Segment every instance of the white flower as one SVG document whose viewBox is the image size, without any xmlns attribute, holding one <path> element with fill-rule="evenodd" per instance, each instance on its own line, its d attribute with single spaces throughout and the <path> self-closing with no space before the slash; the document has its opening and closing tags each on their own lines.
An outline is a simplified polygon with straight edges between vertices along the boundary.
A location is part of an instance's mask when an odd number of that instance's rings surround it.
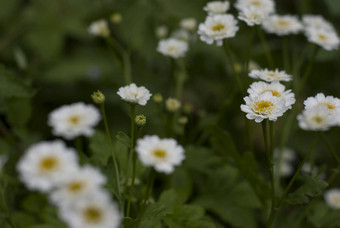
<svg viewBox="0 0 340 228">
<path fill-rule="evenodd" d="M 168 33 L 168 29 L 167 27 L 163 25 L 164 26 L 159 26 L 155 29 L 155 33 L 157 38 L 161 39 L 166 37 Z"/>
<path fill-rule="evenodd" d="M 318 93 L 315 97 L 309 97 L 304 101 L 305 109 L 311 109 L 319 106 L 323 106 L 326 107 L 330 115 L 334 114 L 338 108 L 339 110 L 340 108 L 340 99 L 332 96 L 326 96 L 322 93 Z"/>
<path fill-rule="evenodd" d="M 184 57 L 186 53 L 188 50 L 188 46 L 187 42 L 178 39 L 172 38 L 167 38 L 169 39 L 164 39 L 159 41 L 157 49 L 157 51 L 166 56 L 168 56 L 174 58 Z"/>
<path fill-rule="evenodd" d="M 94 132 L 93 128 L 97 125 L 101 118 L 99 111 L 92 105 L 87 105 L 81 102 L 80 102 L 69 105 L 65 105 L 60 107 L 56 109 L 50 113 L 48 119 L 48 123 L 53 129 L 53 135 L 61 136 L 69 140 L 73 139 L 79 136 L 91 136 Z"/>
<path fill-rule="evenodd" d="M 137 87 L 135 83 L 133 83 L 124 87 L 120 87 L 117 93 L 122 99 L 128 102 L 138 104 L 144 106 L 150 98 L 153 95 L 149 92 L 150 91 L 143 86 L 139 87 Z"/>
<path fill-rule="evenodd" d="M 237 0 L 235 6 L 240 12 L 245 10 L 248 9 L 252 8 L 260 11 L 267 15 L 268 15 L 275 12 L 275 5 L 273 0 Z"/>
<path fill-rule="evenodd" d="M 303 23 L 307 29 L 311 28 L 325 30 L 331 31 L 334 30 L 334 29 L 333 25 L 323 18 L 322 16 L 318 15 L 304 15 L 302 18 Z"/>
<path fill-rule="evenodd" d="M 299 121 L 299 127 L 305 130 L 320 131 L 325 131 L 329 129 L 330 127 L 334 125 L 335 121 L 335 120 L 330 114 L 329 116 L 329 111 L 327 107 L 323 106 L 320 106 L 312 108 L 308 109 L 305 109 L 302 113 L 297 116 L 297 120 Z"/>
<path fill-rule="evenodd" d="M 148 166 L 152 166 L 156 171 L 161 172 L 168 174 L 172 173 L 174 170 L 174 166 L 179 166 L 185 157 L 183 147 L 177 144 L 176 140 L 169 138 L 161 139 L 157 136 L 145 136 L 145 137 L 137 141 L 136 151 L 143 165 Z"/>
<path fill-rule="evenodd" d="M 186 19 L 182 19 L 180 22 L 180 27 L 187 30 L 191 31 L 195 30 L 196 26 L 197 26 L 197 22 L 195 18 L 184 18 Z"/>
<path fill-rule="evenodd" d="M 340 189 L 335 188 L 327 190 L 324 194 L 324 197 L 325 201 L 330 208 L 335 209 L 340 209 Z"/>
<path fill-rule="evenodd" d="M 171 38 L 173 38 L 187 42 L 191 39 L 190 38 L 191 35 L 188 30 L 184 29 L 178 29 L 171 33 Z"/>
<path fill-rule="evenodd" d="M 283 114 L 287 109 L 285 105 L 285 100 L 279 97 L 272 96 L 272 92 L 266 92 L 258 96 L 248 96 L 243 99 L 246 103 L 245 105 L 241 105 L 241 110 L 246 113 L 247 113 L 246 117 L 251 120 L 254 119 L 257 123 L 261 122 L 265 119 L 269 119 L 271 121 L 276 121 L 278 117 L 282 116 Z"/>
<path fill-rule="evenodd" d="M 250 85 L 250 87 L 247 91 L 251 97 L 257 97 L 267 92 L 271 92 L 273 96 L 283 99 L 285 102 L 285 106 L 286 110 L 291 109 L 296 100 L 295 99 L 294 93 L 293 93 L 289 90 L 285 91 L 285 86 L 277 82 L 268 83 L 264 82 L 255 82 Z"/>
<path fill-rule="evenodd" d="M 338 49 L 340 42 L 339 38 L 335 30 L 327 30 L 323 29 L 309 28 L 308 30 L 307 28 L 305 33 L 309 42 L 314 43 L 329 51 Z"/>
<path fill-rule="evenodd" d="M 279 175 L 282 177 L 287 177 L 291 175 L 292 175 L 293 171 L 294 171 L 294 167 L 290 163 L 286 161 L 283 161 L 279 164 L 275 164 L 274 166 L 274 170 L 275 172 L 279 172 Z"/>
<path fill-rule="evenodd" d="M 93 191 L 97 191 L 106 181 L 106 177 L 101 174 L 97 169 L 90 166 L 85 166 L 70 174 L 64 184 L 51 193 L 50 196 L 51 201 L 55 204 L 63 207 L 68 206 L 74 203 L 82 198 L 86 197 L 92 193 Z"/>
<path fill-rule="evenodd" d="M 171 112 L 175 112 L 176 111 L 181 107 L 181 103 L 178 99 L 174 98 L 168 98 L 166 101 L 166 109 Z"/>
<path fill-rule="evenodd" d="M 88 29 L 88 31 L 89 33 L 97 36 L 108 37 L 110 34 L 109 28 L 107 22 L 103 19 L 100 20 L 92 22 Z"/>
<path fill-rule="evenodd" d="M 32 190 L 38 190 L 42 192 L 46 192 L 52 190 L 52 188 L 58 187 L 66 181 L 70 174 L 72 174 L 77 168 L 77 160 L 76 151 L 70 148 L 67 148 L 62 141 L 55 141 L 51 142 L 42 142 L 32 145 L 21 158 L 17 165 L 17 169 L 20 175 L 20 180 L 25 183 L 28 188 Z"/>
<path fill-rule="evenodd" d="M 205 21 L 205 22 L 200 24 L 199 27 L 198 34 L 200 35 L 200 39 L 208 44 L 212 44 L 215 42 L 220 47 L 223 43 L 223 39 L 228 38 L 234 37 L 239 28 L 238 28 L 237 24 L 237 20 L 231 15 L 230 14 L 227 14 L 223 15 L 216 15 L 208 16 Z"/>
<path fill-rule="evenodd" d="M 292 76 L 288 74 L 284 71 L 280 71 L 277 69 L 274 71 L 266 69 L 261 69 L 263 70 L 253 70 L 249 73 L 249 77 L 256 79 L 260 79 L 268 82 L 279 81 L 290 81 L 292 80 Z"/>
<path fill-rule="evenodd" d="M 82 198 L 75 202 L 69 207 L 63 207 L 59 208 L 59 214 L 63 221 L 67 223 L 70 228 L 116 228 L 120 227 L 121 221 L 121 215 L 115 203 L 111 201 L 110 196 L 107 192 L 97 190 L 88 197 Z"/>
<path fill-rule="evenodd" d="M 210 1 L 212 2 L 208 2 L 206 6 L 204 6 L 203 10 L 205 10 L 210 15 L 221 14 L 225 14 L 226 12 L 230 7 L 230 3 L 227 1 Z"/>
<path fill-rule="evenodd" d="M 265 31 L 269 33 L 273 33 L 280 36 L 284 35 L 295 34 L 299 33 L 303 28 L 302 24 L 301 24 L 296 16 L 286 15 L 281 16 L 279 15 L 270 15 L 263 23 L 263 27 Z"/>
<path fill-rule="evenodd" d="M 262 24 L 264 20 L 268 17 L 268 14 L 262 10 L 258 8 L 252 7 L 248 8 L 246 8 L 239 12 L 239 14 L 238 18 L 241 20 L 246 22 L 248 26 L 251 26 L 258 25 Z"/>
</svg>

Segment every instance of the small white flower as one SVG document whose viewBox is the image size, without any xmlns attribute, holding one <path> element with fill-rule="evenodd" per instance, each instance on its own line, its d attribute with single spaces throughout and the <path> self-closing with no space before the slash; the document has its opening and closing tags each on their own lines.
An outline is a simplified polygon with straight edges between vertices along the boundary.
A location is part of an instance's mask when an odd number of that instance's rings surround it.
<svg viewBox="0 0 340 228">
<path fill-rule="evenodd" d="M 79 136 L 91 136 L 94 132 L 93 128 L 97 125 L 101 118 L 99 111 L 92 105 L 87 105 L 81 102 L 80 102 L 69 105 L 65 105 L 60 107 L 56 109 L 50 113 L 48 119 L 48 123 L 53 129 L 53 135 L 61 136 L 69 140 L 73 139 Z"/>
<path fill-rule="evenodd" d="M 63 207 L 59 208 L 59 214 L 62 220 L 71 228 L 116 228 L 120 227 L 121 221 L 121 215 L 115 203 L 111 201 L 109 193 L 99 190 L 97 190 L 88 197 L 82 198 L 75 202 L 69 207 Z"/>
<path fill-rule="evenodd" d="M 177 144 L 176 140 L 169 138 L 161 139 L 157 136 L 145 136 L 145 137 L 137 141 L 136 151 L 143 165 L 150 167 L 151 165 L 156 171 L 161 172 L 168 174 L 172 173 L 174 170 L 174 166 L 179 166 L 185 157 L 183 147 Z"/>
<path fill-rule="evenodd" d="M 159 41 L 157 49 L 157 51 L 166 56 L 168 56 L 174 58 L 184 57 L 186 53 L 188 50 L 188 46 L 187 42 L 174 38 L 167 38 L 169 39 L 164 39 Z"/>
<path fill-rule="evenodd" d="M 181 107 L 181 103 L 178 99 L 174 98 L 168 98 L 166 101 L 166 109 L 171 112 L 175 112 L 176 111 Z"/>
<path fill-rule="evenodd" d="M 296 16 L 286 15 L 281 16 L 279 15 L 270 15 L 263 23 L 263 27 L 266 32 L 275 34 L 281 36 L 283 35 L 296 34 L 302 31 L 303 27 Z"/>
<path fill-rule="evenodd" d="M 329 111 L 327 107 L 323 106 L 320 106 L 312 108 L 308 109 L 305 109 L 302 113 L 297 116 L 297 120 L 299 121 L 299 127 L 305 130 L 318 131 L 324 131 L 328 130 L 331 126 L 333 126 L 335 122 L 334 118 L 330 115 L 329 116 Z"/>
<path fill-rule="evenodd" d="M 282 161 L 280 164 L 275 164 L 274 167 L 274 171 L 277 172 L 279 171 L 279 175 L 282 177 L 287 177 L 293 174 L 294 168 L 291 164 L 292 163 L 290 163 L 286 161 Z"/>
<path fill-rule="evenodd" d="M 268 14 L 262 10 L 254 7 L 249 7 L 251 8 L 246 8 L 239 12 L 239 14 L 238 18 L 243 21 L 247 23 L 248 27 L 249 26 L 259 25 L 262 24 L 264 20 L 268 17 Z"/>
<path fill-rule="evenodd" d="M 32 145 L 21 158 L 17 165 L 17 169 L 20 175 L 20 180 L 25 183 L 28 188 L 32 190 L 37 190 L 42 192 L 46 192 L 51 190 L 54 188 L 59 186 L 64 183 L 67 179 L 77 168 L 77 161 L 76 151 L 70 148 L 67 148 L 62 141 L 54 141 L 52 142 L 42 142 Z"/>
<path fill-rule="evenodd" d="M 149 92 L 150 91 L 143 86 L 139 87 L 137 87 L 135 83 L 133 83 L 124 87 L 120 87 L 117 93 L 122 99 L 128 102 L 141 105 L 144 106 L 150 98 L 153 95 Z"/>
<path fill-rule="evenodd" d="M 324 197 L 325 201 L 330 208 L 335 209 L 340 209 L 340 189 L 335 188 L 327 190 L 324 194 Z"/>
<path fill-rule="evenodd" d="M 235 6 L 240 12 L 245 10 L 248 9 L 253 8 L 262 12 L 267 15 L 271 14 L 275 12 L 275 5 L 273 0 L 237 0 Z"/>
<path fill-rule="evenodd" d="M 273 96 L 283 99 L 285 102 L 285 106 L 286 110 L 291 109 L 296 100 L 295 99 L 294 93 L 291 92 L 291 90 L 285 90 L 285 86 L 277 82 L 268 83 L 264 82 L 255 82 L 250 85 L 250 87 L 247 91 L 251 97 L 257 97 L 267 92 L 271 92 Z"/>
<path fill-rule="evenodd" d="M 327 30 L 323 29 L 309 28 L 308 30 L 307 28 L 305 33 L 309 42 L 314 43 L 320 46 L 324 49 L 329 51 L 338 49 L 340 42 L 339 38 L 335 30 Z"/>
<path fill-rule="evenodd" d="M 254 69 L 256 70 L 252 70 L 249 74 L 249 77 L 256 79 L 260 79 L 268 82 L 279 81 L 290 81 L 292 80 L 292 76 L 288 74 L 284 71 L 280 71 L 277 69 L 274 71 L 266 69 L 258 70 Z"/>
<path fill-rule="evenodd" d="M 110 35 L 110 31 L 107 22 L 103 19 L 100 20 L 92 22 L 88 29 L 88 32 L 93 35 L 105 37 L 108 37 Z"/>
<path fill-rule="evenodd" d="M 224 14 L 228 11 L 230 7 L 230 3 L 227 1 L 210 1 L 212 2 L 208 2 L 206 6 L 204 6 L 203 10 L 205 10 L 210 15 L 220 14 Z"/>
<path fill-rule="evenodd" d="M 155 30 L 156 37 L 159 39 L 165 38 L 168 34 L 168 29 L 167 27 L 163 25 L 164 26 L 158 26 Z"/>
<path fill-rule="evenodd" d="M 279 97 L 272 96 L 272 92 L 266 92 L 258 96 L 248 96 L 243 99 L 246 103 L 245 105 L 241 105 L 241 110 L 246 113 L 247 113 L 246 117 L 251 120 L 254 119 L 257 123 L 261 122 L 265 119 L 269 119 L 271 121 L 276 121 L 278 117 L 282 116 L 283 114 L 287 109 L 285 105 L 285 100 Z"/>
<path fill-rule="evenodd" d="M 338 108 L 339 110 L 340 108 L 340 99 L 332 96 L 326 96 L 322 93 L 318 93 L 315 97 L 309 97 L 304 101 L 305 109 L 311 109 L 319 106 L 323 106 L 327 108 L 330 115 L 334 114 Z"/>
<path fill-rule="evenodd" d="M 173 38 L 187 42 L 190 40 L 191 35 L 188 30 L 184 29 L 178 29 L 171 33 L 171 38 Z"/>
<path fill-rule="evenodd" d="M 216 15 L 208 16 L 205 21 L 205 22 L 200 24 L 199 27 L 198 34 L 200 35 L 200 39 L 208 44 L 212 44 L 216 41 L 217 46 L 221 46 L 223 43 L 223 39 L 234 37 L 239 28 L 238 28 L 237 24 L 237 20 L 233 16 L 229 14 L 224 14 L 226 15 Z"/>
<path fill-rule="evenodd" d="M 326 20 L 320 15 L 304 15 L 302 18 L 303 23 L 307 29 L 311 28 L 325 30 L 331 31 L 334 30 L 334 29 L 333 25 Z"/>
<path fill-rule="evenodd" d="M 50 199 L 54 204 L 62 207 L 69 206 L 82 198 L 86 197 L 92 193 L 93 191 L 97 191 L 106 181 L 106 177 L 101 174 L 97 169 L 90 166 L 85 166 L 70 174 L 64 184 L 58 188 L 50 194 Z"/>
<path fill-rule="evenodd" d="M 187 30 L 192 31 L 196 29 L 197 23 L 196 19 L 194 18 L 184 18 L 186 19 L 182 19 L 180 22 L 180 27 Z"/>
</svg>

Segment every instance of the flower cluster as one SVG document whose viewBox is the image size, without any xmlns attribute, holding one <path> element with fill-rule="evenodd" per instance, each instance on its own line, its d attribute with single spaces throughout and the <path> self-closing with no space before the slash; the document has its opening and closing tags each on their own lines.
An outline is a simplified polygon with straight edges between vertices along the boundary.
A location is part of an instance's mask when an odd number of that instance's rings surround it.
<svg viewBox="0 0 340 228">
<path fill-rule="evenodd" d="M 72 228 L 99 228 L 118 227 L 120 223 L 121 217 L 116 204 L 110 198 L 108 193 L 102 189 L 102 185 L 106 183 L 106 177 L 93 167 L 87 166 L 80 167 L 78 164 L 78 158 L 74 149 L 68 147 L 61 141 L 55 141 L 51 142 L 41 142 L 31 146 L 26 152 L 19 162 L 17 166 L 21 181 L 25 183 L 27 188 L 50 194 L 49 198 L 52 203 L 58 207 L 60 217 Z"/>
<path fill-rule="evenodd" d="M 297 116 L 299 123 L 300 128 L 305 130 L 318 131 L 325 131 L 334 126 L 339 126 L 340 103 L 340 99 L 336 98 L 332 96 L 326 96 L 322 93 L 318 93 L 315 97 L 310 97 L 305 100 L 304 103 L 305 108 L 302 113 Z"/>
</svg>

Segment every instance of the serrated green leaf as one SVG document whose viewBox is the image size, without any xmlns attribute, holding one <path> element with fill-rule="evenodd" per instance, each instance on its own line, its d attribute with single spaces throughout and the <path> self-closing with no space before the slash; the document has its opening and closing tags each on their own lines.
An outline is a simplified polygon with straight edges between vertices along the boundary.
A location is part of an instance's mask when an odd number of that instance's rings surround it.
<svg viewBox="0 0 340 228">
<path fill-rule="evenodd" d="M 131 141 L 129 136 L 123 132 L 121 131 L 119 131 L 116 136 L 116 139 L 124 145 L 129 148 L 131 147 Z"/>
</svg>

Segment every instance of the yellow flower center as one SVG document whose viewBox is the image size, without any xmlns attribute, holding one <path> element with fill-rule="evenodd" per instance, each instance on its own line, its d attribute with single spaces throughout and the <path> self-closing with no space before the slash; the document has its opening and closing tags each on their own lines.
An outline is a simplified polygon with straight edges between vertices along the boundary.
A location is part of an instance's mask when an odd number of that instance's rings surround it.
<svg viewBox="0 0 340 228">
<path fill-rule="evenodd" d="M 69 122 L 71 122 L 73 124 L 78 124 L 80 119 L 80 117 L 78 116 L 72 116 L 69 118 Z"/>
<path fill-rule="evenodd" d="M 217 24 L 213 26 L 212 29 L 212 30 L 216 32 L 216 31 L 220 31 L 226 27 L 222 24 Z"/>
<path fill-rule="evenodd" d="M 323 102 L 319 104 L 319 106 L 322 105 L 324 105 L 328 107 L 328 109 L 333 110 L 337 107 L 335 105 L 328 102 Z"/>
<path fill-rule="evenodd" d="M 279 20 L 278 19 L 277 24 L 282 27 L 286 27 L 290 25 L 290 22 L 286 20 Z"/>
<path fill-rule="evenodd" d="M 327 36 L 323 34 L 319 34 L 318 36 L 320 40 L 327 40 Z"/>
<path fill-rule="evenodd" d="M 274 72 L 269 72 L 266 74 L 270 77 L 275 78 L 279 78 L 278 74 Z"/>
<path fill-rule="evenodd" d="M 314 116 L 313 119 L 315 122 L 319 124 L 323 122 L 323 118 L 320 116 Z"/>
<path fill-rule="evenodd" d="M 59 161 L 53 156 L 49 156 L 44 158 L 40 161 L 39 167 L 41 171 L 51 171 L 57 168 L 59 164 Z"/>
<path fill-rule="evenodd" d="M 84 183 L 80 181 L 76 181 L 68 185 L 68 189 L 72 192 L 78 192 L 84 187 Z"/>
<path fill-rule="evenodd" d="M 251 0 L 250 4 L 256 6 L 261 6 L 261 2 L 256 0 L 252 1 Z"/>
<path fill-rule="evenodd" d="M 152 153 L 158 158 L 164 159 L 166 156 L 166 151 L 162 150 L 156 150 Z"/>
<path fill-rule="evenodd" d="M 254 111 L 258 114 L 264 114 L 271 113 L 274 107 L 274 104 L 272 102 L 264 100 L 262 100 L 257 102 L 253 105 L 253 107 Z"/>
<path fill-rule="evenodd" d="M 98 208 L 93 206 L 89 206 L 84 210 L 83 214 L 86 221 L 87 222 L 91 224 L 95 224 L 100 222 L 102 220 L 103 214 L 102 216 L 102 211 Z"/>
<path fill-rule="evenodd" d="M 264 90 L 264 92 L 263 90 L 261 94 L 265 93 L 266 92 L 271 92 L 273 96 L 280 97 L 281 97 L 281 94 L 278 92 L 274 90 Z"/>
</svg>

